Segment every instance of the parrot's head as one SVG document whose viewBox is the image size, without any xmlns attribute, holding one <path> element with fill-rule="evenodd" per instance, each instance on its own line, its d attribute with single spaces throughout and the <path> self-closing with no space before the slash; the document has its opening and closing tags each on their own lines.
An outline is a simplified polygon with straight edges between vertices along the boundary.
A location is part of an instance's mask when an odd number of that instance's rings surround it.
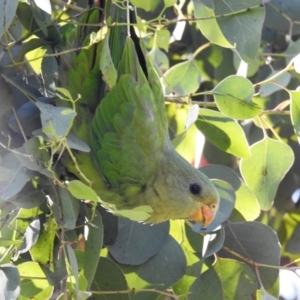
<svg viewBox="0 0 300 300">
<path fill-rule="evenodd" d="M 207 227 L 213 221 L 219 206 L 220 198 L 217 190 L 209 178 L 205 175 L 199 170 L 193 168 L 193 172 L 190 172 L 189 176 L 182 179 L 186 190 L 188 190 L 189 198 L 193 204 L 194 208 L 192 212 L 188 218 L 203 224 L 203 227 Z"/>
<path fill-rule="evenodd" d="M 219 207 L 220 197 L 216 188 L 210 179 L 203 173 L 189 164 L 185 159 L 176 154 L 177 157 L 173 160 L 168 160 L 167 168 L 167 172 L 156 178 L 156 183 L 154 187 L 156 193 L 160 199 L 160 209 L 156 209 L 156 213 L 165 213 L 167 207 L 169 207 L 168 211 L 168 219 L 190 219 L 203 224 L 203 227 L 207 227 L 213 220 Z M 167 215 L 163 216 L 167 219 Z"/>
</svg>

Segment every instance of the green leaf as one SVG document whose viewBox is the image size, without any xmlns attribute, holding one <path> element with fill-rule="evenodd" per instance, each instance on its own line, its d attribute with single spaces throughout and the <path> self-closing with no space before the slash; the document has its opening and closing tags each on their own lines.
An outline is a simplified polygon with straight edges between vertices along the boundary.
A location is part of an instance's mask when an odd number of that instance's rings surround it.
<svg viewBox="0 0 300 300">
<path fill-rule="evenodd" d="M 163 247 L 165 242 L 168 237 L 169 227 L 169 223 L 165 222 L 160 224 L 153 225 L 137 223 L 127 219 L 123 218 L 119 218 L 118 235 L 116 240 L 114 244 L 107 247 L 110 253 L 118 263 L 133 265 L 138 265 L 143 263 L 151 257 L 158 253 Z"/>
<path fill-rule="evenodd" d="M 254 89 L 252 83 L 247 79 L 241 76 L 233 75 L 229 76 L 222 81 L 213 89 L 213 93 L 217 106 L 221 112 L 230 117 L 241 120 L 253 118 L 262 112 L 262 110 L 257 104 L 252 101 L 252 98 L 254 94 Z"/>
<path fill-rule="evenodd" d="M 193 226 L 193 230 L 196 232 L 200 232 L 205 233 L 213 231 L 216 228 L 228 219 L 234 207 L 235 203 L 235 192 L 231 185 L 228 183 L 224 181 L 213 179 L 215 180 L 212 180 L 217 189 L 220 196 L 220 202 L 218 210 L 214 219 L 212 223 L 207 227 L 206 228 L 202 228 L 202 224 L 198 223 Z"/>
<path fill-rule="evenodd" d="M 231 169 L 225 166 L 217 165 L 211 165 L 202 167 L 201 170 L 205 175 L 212 179 L 214 178 L 218 179 L 223 180 L 231 184 L 231 185 L 235 191 L 236 198 L 235 205 L 235 209 L 232 214 L 230 220 L 233 221 L 242 221 L 241 219 L 237 219 L 239 214 L 247 221 L 253 221 L 259 216 L 260 212 L 260 207 L 258 202 L 255 196 L 248 187 L 235 172 Z"/>
<path fill-rule="evenodd" d="M 210 142 L 225 152 L 230 153 L 238 157 L 245 158 L 250 158 L 250 151 L 248 143 L 243 130 L 239 124 L 234 120 L 230 118 L 219 112 L 207 109 L 201 109 L 199 115 L 198 119 L 196 123 L 197 128 L 201 131 Z"/>
<path fill-rule="evenodd" d="M 48 45 L 43 48 L 47 50 L 42 60 L 41 69 L 41 75 L 45 89 L 50 90 L 52 90 L 55 85 L 55 76 L 58 72 L 58 62 L 55 56 L 54 48 Z"/>
<path fill-rule="evenodd" d="M 91 188 L 80 181 L 78 180 L 73 180 L 68 183 L 68 189 L 69 191 L 72 195 L 74 197 L 77 199 L 84 200 L 90 200 L 96 203 L 98 201 L 98 197 L 95 191 Z"/>
<path fill-rule="evenodd" d="M 79 210 L 79 203 L 77 199 L 73 198 L 69 191 L 63 188 L 58 187 L 55 191 L 52 190 L 49 194 L 48 200 L 51 208 L 53 212 L 53 215 L 57 223 L 65 228 L 72 229 L 76 228 L 76 221 L 78 216 Z"/>
<path fill-rule="evenodd" d="M 128 288 L 126 280 L 122 271 L 118 265 L 113 261 L 102 256 L 98 264 L 93 283 L 92 282 L 91 290 L 100 292 L 99 294 L 93 294 L 92 298 L 96 300 L 127 300 L 131 299 L 128 294 L 117 293 L 118 291 L 127 290 Z M 116 291 L 116 294 L 107 294 L 101 295 L 101 290 L 102 291 Z"/>
<path fill-rule="evenodd" d="M 267 292 L 262 285 L 259 291 L 258 289 L 256 296 L 257 296 L 257 300 L 277 300 L 278 298 L 279 297 L 275 297 Z"/>
<path fill-rule="evenodd" d="M 153 288 L 162 291 L 164 291 L 177 281 L 184 275 L 186 266 L 186 259 L 181 248 L 175 240 L 170 235 L 164 244 L 163 248 L 154 256 L 143 264 L 138 266 L 130 266 L 122 265 L 121 267 L 125 275 L 127 281 L 130 288 L 138 289 Z M 131 300 L 151 300 L 157 299 L 158 295 L 157 293 L 139 292 L 131 295 Z"/>
<path fill-rule="evenodd" d="M 268 28 L 274 32 L 278 32 L 282 34 L 289 32 L 291 36 L 296 35 L 300 33 L 300 28 L 298 24 L 296 24 L 291 29 L 290 24 L 291 26 L 290 20 L 299 20 L 298 12 L 300 8 L 300 3 L 296 0 L 291 0 L 283 2 L 277 0 L 269 3 L 265 2 L 267 11 L 265 23 L 266 28 Z"/>
<path fill-rule="evenodd" d="M 109 45 L 109 35 L 108 33 L 105 37 L 103 46 L 101 51 L 100 60 L 100 69 L 102 72 L 104 80 L 107 84 L 110 89 L 116 84 L 117 78 L 118 76 L 117 71 L 112 59 L 110 50 Z"/>
<path fill-rule="evenodd" d="M 37 137 L 33 137 L 25 142 L 22 147 L 18 148 L 18 153 L 20 154 L 15 154 L 17 158 L 23 166 L 29 169 L 29 170 L 36 171 L 50 178 L 53 178 L 53 174 L 47 169 L 46 165 L 50 164 L 49 163 L 50 157 L 49 153 L 43 146 L 41 142 Z"/>
<path fill-rule="evenodd" d="M 203 273 L 205 271 L 211 266 L 214 260 L 214 258 L 210 259 L 201 260 L 201 257 L 197 254 L 193 253 L 189 251 L 184 251 L 185 256 L 187 261 L 187 265 L 185 275 L 177 282 L 172 286 L 172 288 L 174 292 L 177 296 L 180 296 L 179 300 L 188 300 L 190 295 L 190 288 L 191 286 L 199 275 L 199 272 Z"/>
<path fill-rule="evenodd" d="M 218 258 L 216 263 L 210 269 L 199 276 L 192 285 L 190 291 L 189 300 L 199 300 L 204 294 L 206 299 L 215 299 L 222 300 L 231 299 L 236 300 L 240 299 L 247 300 L 253 300 L 253 296 L 256 292 L 256 282 L 254 274 L 250 268 L 246 264 L 233 260 Z"/>
<path fill-rule="evenodd" d="M 286 58 L 286 64 L 288 64 L 293 58 L 299 54 L 300 50 L 300 40 L 298 39 L 297 41 L 293 42 L 290 43 L 287 49 L 283 54 Z"/>
<path fill-rule="evenodd" d="M 164 75 L 164 83 L 167 88 L 167 94 L 171 92 L 175 92 L 179 95 L 187 95 L 196 92 L 200 85 L 201 77 L 200 72 L 195 61 L 192 59 L 187 61 L 177 64 L 169 69 Z"/>
<path fill-rule="evenodd" d="M 158 30 L 155 32 L 155 36 L 156 46 L 159 48 L 161 48 L 167 52 L 168 52 L 169 47 L 170 33 L 168 30 L 161 29 L 163 30 Z"/>
<path fill-rule="evenodd" d="M 195 17 L 197 18 L 197 24 L 203 35 L 211 42 L 226 48 L 233 48 L 234 46 L 227 39 L 222 32 L 219 26 L 216 17 L 215 19 L 216 14 L 214 10 L 214 4 L 210 1 L 206 1 L 206 3 L 202 1 L 193 0 Z"/>
<path fill-rule="evenodd" d="M 41 119 L 42 123 L 43 131 L 49 138 L 59 137 L 63 137 L 68 134 L 73 123 L 73 121 L 76 115 L 75 111 L 67 107 L 56 107 L 52 105 L 37 101 L 36 104 L 39 109 L 40 109 L 41 113 Z"/>
<path fill-rule="evenodd" d="M 55 87 L 55 90 L 58 92 L 57 95 L 59 98 L 67 101 L 74 101 L 71 94 L 68 89 L 60 87 Z"/>
<path fill-rule="evenodd" d="M 76 300 L 77 299 L 78 299 L 79 282 L 78 271 L 78 266 L 76 257 L 74 251 L 70 245 L 68 244 L 64 247 L 66 247 L 66 251 L 68 260 L 69 268 L 68 267 L 69 273 L 69 280 L 71 280 L 73 289 L 72 292 Z M 75 283 L 74 281 L 75 279 Z"/>
<path fill-rule="evenodd" d="M 20 192 L 28 181 L 29 177 L 26 172 L 26 168 L 22 166 L 14 154 L 11 152 L 4 156 L 1 162 L 0 167 L 0 182 L 2 183 L 0 189 L 0 199 L 6 200 L 14 196 Z"/>
<path fill-rule="evenodd" d="M 169 61 L 167 56 L 164 52 L 157 48 L 153 48 L 149 53 L 149 56 L 153 62 L 155 66 L 156 66 L 162 71 L 169 69 Z"/>
<path fill-rule="evenodd" d="M 18 299 L 20 292 L 20 276 L 18 270 L 14 265 L 8 264 L 4 264 L 0 265 L 0 283 L 1 281 L 0 298 L 3 299 Z"/>
<path fill-rule="evenodd" d="M 234 0 L 230 0 L 225 3 L 221 1 L 214 1 L 216 6 L 215 13 L 218 15 L 231 14 L 234 12 L 238 12 L 231 16 L 226 16 L 218 18 L 217 19 L 218 24 L 224 35 L 227 39 L 234 47 L 243 61 L 250 63 L 255 59 L 259 49 L 261 41 L 262 28 L 265 17 L 265 9 L 260 0 L 249 0 L 246 2 L 237 2 Z"/>
<path fill-rule="evenodd" d="M 27 209 L 39 206 L 40 205 L 46 201 L 46 198 L 44 193 L 40 190 L 33 190 L 29 191 L 26 191 L 24 194 L 23 191 L 16 196 L 9 200 L 12 203 L 17 207 L 22 208 L 27 208 Z"/>
<path fill-rule="evenodd" d="M 279 184 L 294 162 L 294 154 L 291 148 L 286 144 L 267 137 L 251 146 L 251 159 L 242 159 L 241 162 L 240 167 L 242 175 L 246 183 L 256 196 L 262 210 L 269 210 L 273 203 Z"/>
<path fill-rule="evenodd" d="M 159 4 L 160 2 L 160 0 L 132 0 L 131 3 L 135 6 L 139 8 L 141 8 L 145 10 L 146 11 L 154 11 Z"/>
<path fill-rule="evenodd" d="M 201 1 L 194 0 L 195 15 L 198 20 L 197 23 L 204 36 L 210 41 L 223 47 L 236 49 L 239 55 L 244 61 L 248 63 L 255 59 L 260 45 L 262 28 L 265 15 L 265 10 L 260 0 L 250 0 L 246 2 L 237 2 L 233 0 L 226 1 L 226 4 L 222 1 Z"/>
<path fill-rule="evenodd" d="M 46 299 L 51 296 L 53 291 L 54 287 L 49 288 L 49 284 L 45 275 L 38 263 L 34 262 L 25 262 L 17 266 L 21 279 L 22 277 L 21 284 L 21 296 L 28 298 L 26 299 L 34 298 L 38 299 L 38 295 L 46 289 L 48 295 L 42 294 L 47 298 L 43 298 Z"/>
<path fill-rule="evenodd" d="M 289 240 L 288 240 L 286 245 L 285 248 L 286 251 L 291 253 L 294 254 L 299 254 L 300 252 L 300 242 L 299 244 L 300 238 L 300 224 L 299 224 L 293 228 L 293 232 L 292 235 Z"/>
<path fill-rule="evenodd" d="M 293 126 L 294 126 L 294 130 L 298 139 L 299 144 L 300 142 L 300 91 L 289 91 L 290 96 L 291 100 L 291 118 Z"/>
<path fill-rule="evenodd" d="M 175 3 L 176 5 L 177 0 L 164 0 L 164 3 L 165 7 L 169 7 L 174 5 Z"/>
<path fill-rule="evenodd" d="M 67 137 L 67 145 L 72 149 L 78 150 L 82 152 L 90 152 L 90 148 L 89 147 L 85 142 L 72 132 L 70 132 Z"/>
<path fill-rule="evenodd" d="M 195 253 L 197 253 L 201 251 L 203 244 L 203 235 L 200 234 L 193 231 L 191 227 L 183 220 L 171 220 L 170 223 L 171 227 L 170 228 L 170 233 L 177 241 L 183 249 L 183 250 Z"/>
<path fill-rule="evenodd" d="M 16 0 L 11 0 L 13 1 L 1 1 L 0 4 L 0 38 L 2 38 L 2 37 L 5 32 L 10 26 L 13 20 L 17 9 L 18 3 L 20 1 Z"/>
<path fill-rule="evenodd" d="M 53 218 L 49 218 L 47 222 L 44 227 L 44 229 L 40 235 L 36 243 L 31 247 L 29 251 L 32 259 L 34 261 L 43 264 L 48 264 L 48 263 L 53 261 L 53 254 L 54 240 L 56 236 L 56 232 L 58 228 L 57 224 L 54 222 Z"/>
<path fill-rule="evenodd" d="M 273 79 L 271 83 L 263 84 L 259 89 L 260 96 L 265 97 L 266 97 L 277 91 L 283 90 L 282 89 L 282 87 L 286 87 L 289 83 L 291 79 L 291 74 L 287 72 L 288 73 L 284 73 L 278 77 L 274 79 Z M 279 71 L 272 71 L 270 75 L 266 78 L 266 80 L 271 77 L 275 75 Z"/>
<path fill-rule="evenodd" d="M 85 244 L 84 261 L 84 265 L 83 269 L 84 271 L 84 275 L 87 280 L 87 288 L 89 289 L 91 285 L 95 275 L 100 257 L 100 252 L 102 248 L 103 244 L 103 234 L 104 236 L 102 220 L 100 213 L 97 211 L 91 223 L 89 223 L 88 228 L 88 234 L 87 239 Z"/>
<path fill-rule="evenodd" d="M 279 266 L 280 260 L 280 253 L 281 251 L 279 241 L 277 235 L 271 227 L 257 222 L 241 222 L 231 223 L 229 222 L 224 226 L 225 230 L 225 236 L 224 247 L 226 247 L 232 251 L 257 263 L 275 266 Z M 258 269 L 262 283 L 265 288 L 269 288 L 273 286 L 278 277 L 279 271 L 277 268 L 271 268 L 260 266 Z M 222 249 L 218 254 L 219 256 L 243 261 L 236 256 Z M 256 272 L 252 264 L 249 264 L 255 274 Z"/>
</svg>

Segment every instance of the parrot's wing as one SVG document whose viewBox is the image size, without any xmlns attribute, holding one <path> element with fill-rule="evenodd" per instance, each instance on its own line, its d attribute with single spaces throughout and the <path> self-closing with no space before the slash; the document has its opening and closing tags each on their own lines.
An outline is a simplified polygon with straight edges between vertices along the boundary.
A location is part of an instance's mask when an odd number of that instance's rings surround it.
<svg viewBox="0 0 300 300">
<path fill-rule="evenodd" d="M 91 145 L 94 150 L 95 158 L 100 170 L 112 188 L 118 189 L 119 193 L 127 196 L 134 195 L 142 190 L 155 172 L 155 169 L 161 158 L 165 135 L 165 130 L 160 119 L 161 114 L 154 95 L 148 84 L 140 84 L 130 75 L 122 75 L 118 82 L 102 101 L 96 112 L 94 120 L 92 124 L 92 132 Z"/>
</svg>

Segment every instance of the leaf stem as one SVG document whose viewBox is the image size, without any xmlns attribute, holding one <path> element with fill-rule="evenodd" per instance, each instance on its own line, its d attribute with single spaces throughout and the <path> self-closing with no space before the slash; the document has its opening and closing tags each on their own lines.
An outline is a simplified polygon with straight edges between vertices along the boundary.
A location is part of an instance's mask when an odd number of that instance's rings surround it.
<svg viewBox="0 0 300 300">
<path fill-rule="evenodd" d="M 139 289 L 134 288 L 126 290 L 110 291 L 88 291 L 94 294 L 101 295 L 107 295 L 126 294 L 133 294 L 133 295 L 139 292 L 152 292 L 160 294 L 171 298 L 175 300 L 179 300 L 179 297 L 181 297 L 181 296 L 177 296 L 169 292 L 166 292 L 155 289 L 156 288 L 150 289 Z"/>
<path fill-rule="evenodd" d="M 273 81 L 280 76 L 285 73 L 294 69 L 293 63 L 294 63 L 295 58 L 293 58 L 287 65 L 285 68 L 279 71 L 275 74 L 272 76 L 264 80 L 253 85 L 254 88 L 258 87 L 264 84 L 271 83 L 275 83 L 271 81 Z"/>
</svg>

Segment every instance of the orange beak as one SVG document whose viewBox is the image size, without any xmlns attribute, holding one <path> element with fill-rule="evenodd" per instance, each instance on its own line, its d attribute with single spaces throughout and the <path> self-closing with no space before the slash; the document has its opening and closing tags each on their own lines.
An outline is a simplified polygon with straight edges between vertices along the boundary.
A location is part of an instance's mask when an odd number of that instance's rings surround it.
<svg viewBox="0 0 300 300">
<path fill-rule="evenodd" d="M 209 205 L 203 204 L 205 205 L 201 205 L 199 208 L 191 217 L 195 222 L 199 222 L 203 224 L 203 227 L 207 227 L 213 220 L 215 216 L 217 209 L 217 205 L 213 204 Z"/>
</svg>

